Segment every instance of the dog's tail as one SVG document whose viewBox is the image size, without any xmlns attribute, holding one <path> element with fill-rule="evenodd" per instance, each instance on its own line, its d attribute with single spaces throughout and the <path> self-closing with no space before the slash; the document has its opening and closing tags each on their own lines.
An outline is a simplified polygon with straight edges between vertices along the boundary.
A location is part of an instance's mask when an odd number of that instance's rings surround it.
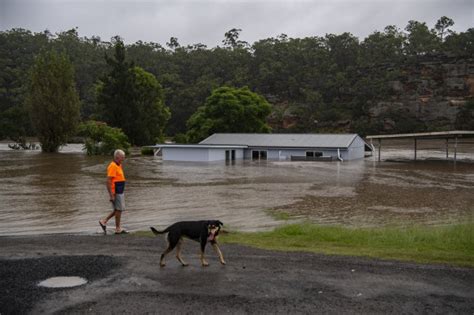
<svg viewBox="0 0 474 315">
<path fill-rule="evenodd" d="M 167 232 L 166 230 L 160 231 L 156 230 L 154 227 L 150 227 L 150 228 L 154 235 L 156 235 L 163 234 Z"/>
</svg>

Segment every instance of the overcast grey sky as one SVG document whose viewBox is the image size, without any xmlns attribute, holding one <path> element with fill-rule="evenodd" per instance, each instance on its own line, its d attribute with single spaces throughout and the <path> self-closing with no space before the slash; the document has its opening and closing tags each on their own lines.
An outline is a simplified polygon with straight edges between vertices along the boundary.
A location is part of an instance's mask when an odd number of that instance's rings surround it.
<svg viewBox="0 0 474 315">
<path fill-rule="evenodd" d="M 456 22 L 452 29 L 458 32 L 474 27 L 474 0 L 298 0 L 153 0 L 0 0 L 0 30 L 8 30 L 12 28 L 22 28 L 37 32 L 41 32 L 47 29 L 54 33 L 77 27 L 80 36 L 100 36 L 103 42 L 118 34 L 129 44 L 140 40 L 148 42 L 153 41 L 163 45 L 172 37 L 177 37 L 181 45 L 200 43 L 205 44 L 210 48 L 222 44 L 225 32 L 233 28 L 241 28 L 240 39 L 252 43 L 258 40 L 277 36 L 283 33 L 291 37 L 323 36 L 328 33 L 337 34 L 349 31 L 361 40 L 376 30 L 382 31 L 386 25 L 396 25 L 402 30 L 410 19 L 425 22 L 431 29 L 441 16 L 448 16 Z"/>
</svg>

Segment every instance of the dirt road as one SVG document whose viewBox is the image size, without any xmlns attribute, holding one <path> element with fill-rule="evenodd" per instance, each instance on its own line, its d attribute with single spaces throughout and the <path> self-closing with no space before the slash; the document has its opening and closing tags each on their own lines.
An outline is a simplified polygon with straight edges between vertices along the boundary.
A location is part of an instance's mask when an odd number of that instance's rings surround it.
<svg viewBox="0 0 474 315">
<path fill-rule="evenodd" d="M 185 241 L 183 255 L 191 266 L 181 267 L 173 255 L 169 255 L 166 268 L 158 267 L 159 256 L 165 245 L 164 239 L 129 236 L 85 236 L 52 235 L 29 237 L 0 237 L 0 314 L 28 313 L 129 313 L 133 314 L 152 313 L 231 313 L 235 314 L 258 313 L 309 313 L 360 313 L 403 313 L 474 314 L 474 269 L 405 263 L 303 253 L 291 253 L 260 250 L 241 246 L 223 244 L 221 248 L 227 261 L 227 266 L 220 265 L 212 249 L 208 248 L 209 267 L 204 268 L 199 265 L 198 254 L 198 244 L 191 241 Z M 78 276 L 88 279 L 88 284 L 72 288 L 43 288 L 37 286 L 38 282 L 53 276 Z"/>
</svg>

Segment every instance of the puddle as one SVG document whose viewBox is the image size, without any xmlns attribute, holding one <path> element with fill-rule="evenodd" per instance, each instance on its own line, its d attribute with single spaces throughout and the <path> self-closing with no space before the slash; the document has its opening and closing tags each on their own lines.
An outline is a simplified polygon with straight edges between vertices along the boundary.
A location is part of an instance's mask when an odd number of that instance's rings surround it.
<svg viewBox="0 0 474 315">
<path fill-rule="evenodd" d="M 69 276 L 71 277 L 55 277 L 49 278 L 40 282 L 38 286 L 50 288 L 66 288 L 79 286 L 87 283 L 87 280 L 83 278 L 74 276 Z"/>
</svg>

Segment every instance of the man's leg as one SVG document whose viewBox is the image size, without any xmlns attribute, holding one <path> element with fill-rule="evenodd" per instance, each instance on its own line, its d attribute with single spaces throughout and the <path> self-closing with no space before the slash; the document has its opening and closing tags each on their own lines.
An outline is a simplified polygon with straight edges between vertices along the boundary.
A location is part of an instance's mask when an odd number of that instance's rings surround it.
<svg viewBox="0 0 474 315">
<path fill-rule="evenodd" d="M 116 211 L 114 209 L 113 211 L 109 213 L 109 214 L 104 220 L 100 220 L 100 222 L 104 225 L 108 224 L 107 223 L 110 219 L 111 218 L 114 216 Z"/>
<path fill-rule="evenodd" d="M 116 228 L 116 232 L 120 232 L 121 230 L 121 217 L 122 211 L 119 210 L 115 210 L 115 218 Z"/>
</svg>

